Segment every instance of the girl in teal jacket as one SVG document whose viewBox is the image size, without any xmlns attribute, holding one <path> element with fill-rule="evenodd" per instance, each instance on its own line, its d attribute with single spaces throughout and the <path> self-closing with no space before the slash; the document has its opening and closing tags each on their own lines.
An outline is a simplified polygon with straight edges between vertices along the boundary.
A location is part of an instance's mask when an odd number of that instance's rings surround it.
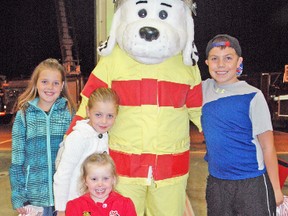
<svg viewBox="0 0 288 216">
<path fill-rule="evenodd" d="M 56 59 L 47 59 L 40 63 L 35 69 L 32 75 L 30 83 L 26 90 L 18 99 L 18 111 L 16 115 L 12 130 L 12 163 L 10 169 L 10 179 L 12 195 L 12 204 L 19 214 L 26 215 L 32 210 L 42 211 L 44 216 L 52 216 L 54 207 L 52 184 L 53 176 L 55 172 L 55 159 L 60 144 L 67 129 L 72 119 L 75 107 L 68 93 L 64 68 Z"/>
</svg>

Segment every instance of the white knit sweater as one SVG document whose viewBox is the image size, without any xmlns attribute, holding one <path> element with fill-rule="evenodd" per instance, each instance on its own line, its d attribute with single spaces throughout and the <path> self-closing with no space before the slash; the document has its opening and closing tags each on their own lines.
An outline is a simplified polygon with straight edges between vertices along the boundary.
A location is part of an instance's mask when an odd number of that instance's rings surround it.
<svg viewBox="0 0 288 216">
<path fill-rule="evenodd" d="M 59 211 L 64 211 L 66 207 L 66 203 L 71 200 L 80 196 L 80 190 L 81 166 L 83 162 L 87 157 L 93 153 L 97 152 L 101 153 L 105 151 L 108 153 L 108 135 L 106 132 L 101 139 L 97 136 L 100 134 L 96 132 L 88 123 L 89 120 L 82 120 L 77 122 L 72 131 L 66 138 L 64 143 L 64 147 L 58 167 L 56 172 L 54 176 L 54 191 L 55 209 Z"/>
</svg>

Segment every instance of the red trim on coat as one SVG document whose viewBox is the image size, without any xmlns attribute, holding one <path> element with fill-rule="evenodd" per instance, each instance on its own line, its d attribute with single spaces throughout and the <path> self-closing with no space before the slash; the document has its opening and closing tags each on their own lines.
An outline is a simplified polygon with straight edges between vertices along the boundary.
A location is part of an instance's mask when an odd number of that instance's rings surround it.
<svg viewBox="0 0 288 216">
<path fill-rule="evenodd" d="M 184 175 L 188 173 L 189 169 L 189 151 L 177 154 L 172 154 L 158 155 L 145 153 L 140 155 L 136 154 L 129 154 L 117 151 L 111 150 L 110 148 L 109 153 L 113 159 L 116 165 L 117 173 L 121 176 L 132 177 L 147 178 L 149 166 L 152 166 L 153 174 L 153 180 L 161 180 L 175 177 Z"/>
<path fill-rule="evenodd" d="M 92 92 L 98 88 L 103 87 L 108 87 L 108 85 L 104 82 L 98 78 L 92 73 L 91 73 L 86 84 L 85 85 L 82 91 L 82 94 L 89 98 L 89 97 L 92 93 Z"/>
<path fill-rule="evenodd" d="M 178 108 L 183 107 L 186 103 L 187 97 L 188 91 L 189 93 L 190 86 L 186 84 L 173 83 L 171 82 L 162 81 L 160 82 L 159 83 L 159 104 L 161 104 L 161 106 L 172 106 L 176 108 Z"/>
<path fill-rule="evenodd" d="M 157 80 L 153 79 L 142 79 L 144 80 L 140 80 L 118 81 L 113 81 L 112 84 L 112 88 L 116 91 L 120 98 L 121 104 L 121 105 L 128 106 L 139 106 L 143 104 L 150 105 L 158 104 L 157 103 Z"/>
<path fill-rule="evenodd" d="M 164 81 L 158 81 L 154 79 L 144 79 L 140 80 L 118 81 L 112 81 L 112 88 L 116 91 L 120 98 L 120 104 L 123 106 L 136 106 L 147 105 L 170 106 L 176 108 L 182 107 L 186 104 L 188 104 L 190 108 L 193 104 L 196 107 L 200 107 L 202 104 L 202 94 L 201 85 L 196 87 L 191 90 L 189 85 L 170 82 Z M 193 98 L 197 96 L 199 98 Z"/>
<path fill-rule="evenodd" d="M 202 83 L 201 83 L 197 85 L 192 89 L 188 92 L 186 107 L 187 105 L 187 108 L 200 107 L 202 106 L 203 99 L 202 90 Z"/>
<path fill-rule="evenodd" d="M 76 121 L 84 119 L 80 116 L 76 115 L 75 115 L 72 120 L 68 129 L 66 132 L 66 135 L 70 134 L 73 130 L 73 128 L 76 124 Z"/>
</svg>

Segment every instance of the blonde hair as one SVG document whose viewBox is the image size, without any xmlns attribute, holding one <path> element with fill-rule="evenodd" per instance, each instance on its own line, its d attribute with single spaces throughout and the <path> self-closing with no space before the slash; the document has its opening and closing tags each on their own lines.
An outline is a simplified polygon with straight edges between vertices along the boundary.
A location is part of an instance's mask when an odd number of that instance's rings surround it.
<svg viewBox="0 0 288 216">
<path fill-rule="evenodd" d="M 68 108 L 71 114 L 75 112 L 76 111 L 76 107 L 69 93 L 66 78 L 65 72 L 65 68 L 55 59 L 51 58 L 48 58 L 40 63 L 34 70 L 31 77 L 28 85 L 25 91 L 18 97 L 17 110 L 25 110 L 27 107 L 27 102 L 32 100 L 39 96 L 38 93 L 36 86 L 37 86 L 37 82 L 41 72 L 46 69 L 50 69 L 59 71 L 61 75 L 62 82 L 64 83 L 60 96 L 66 98 L 68 102 Z"/>
<path fill-rule="evenodd" d="M 104 87 L 96 89 L 90 96 L 87 105 L 90 110 L 96 102 L 113 102 L 115 106 L 116 110 L 117 114 L 118 113 L 119 107 L 119 101 L 120 101 L 119 97 L 115 91 L 113 89 L 109 88 L 102 88 Z"/>
<path fill-rule="evenodd" d="M 94 153 L 92 154 L 86 158 L 82 164 L 81 171 L 82 174 L 81 179 L 81 186 L 80 191 L 82 194 L 86 193 L 88 189 L 86 185 L 85 184 L 85 180 L 87 176 L 87 167 L 92 164 L 94 165 L 101 166 L 110 165 L 111 173 L 115 180 L 115 184 L 113 186 L 113 190 L 115 190 L 115 185 L 117 184 L 117 180 L 118 176 L 117 177 L 116 167 L 114 162 L 110 155 L 109 155 L 106 153 Z"/>
</svg>

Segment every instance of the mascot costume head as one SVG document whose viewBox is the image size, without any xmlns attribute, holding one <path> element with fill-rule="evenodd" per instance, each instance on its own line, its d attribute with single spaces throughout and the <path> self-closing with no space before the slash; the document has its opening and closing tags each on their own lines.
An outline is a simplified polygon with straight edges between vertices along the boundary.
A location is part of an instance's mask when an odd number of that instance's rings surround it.
<svg viewBox="0 0 288 216">
<path fill-rule="evenodd" d="M 194 41 L 194 24 L 191 12 L 191 10 L 195 11 L 195 4 L 193 4 L 192 0 L 162 0 L 139 1 L 127 0 L 118 0 L 116 3 L 116 11 L 114 15 L 109 38 L 107 41 L 98 48 L 99 55 L 105 56 L 110 54 L 115 46 L 117 44 L 134 59 L 144 64 L 158 64 L 169 58 L 182 52 L 183 54 L 183 62 L 187 65 L 195 65 L 198 60 L 198 55 Z"/>
<path fill-rule="evenodd" d="M 116 91 L 120 98 L 119 112 L 114 125 L 109 132 L 109 153 L 115 162 L 119 179 L 117 190 L 122 194 L 132 199 L 136 207 L 137 215 L 183 215 L 185 208 L 186 187 L 189 170 L 189 149 L 190 145 L 189 128 L 189 119 L 201 130 L 200 121 L 202 101 L 201 78 L 197 64 L 198 56 L 194 40 L 194 26 L 192 12 L 196 7 L 191 0 L 117 0 L 116 5 L 116 10 L 114 15 L 108 40 L 99 46 L 98 51 L 101 57 L 99 62 L 91 74 L 82 92 L 82 102 L 70 128 L 79 120 L 86 117 L 86 107 L 89 96 L 96 89 L 100 87 L 111 87 Z"/>
</svg>

